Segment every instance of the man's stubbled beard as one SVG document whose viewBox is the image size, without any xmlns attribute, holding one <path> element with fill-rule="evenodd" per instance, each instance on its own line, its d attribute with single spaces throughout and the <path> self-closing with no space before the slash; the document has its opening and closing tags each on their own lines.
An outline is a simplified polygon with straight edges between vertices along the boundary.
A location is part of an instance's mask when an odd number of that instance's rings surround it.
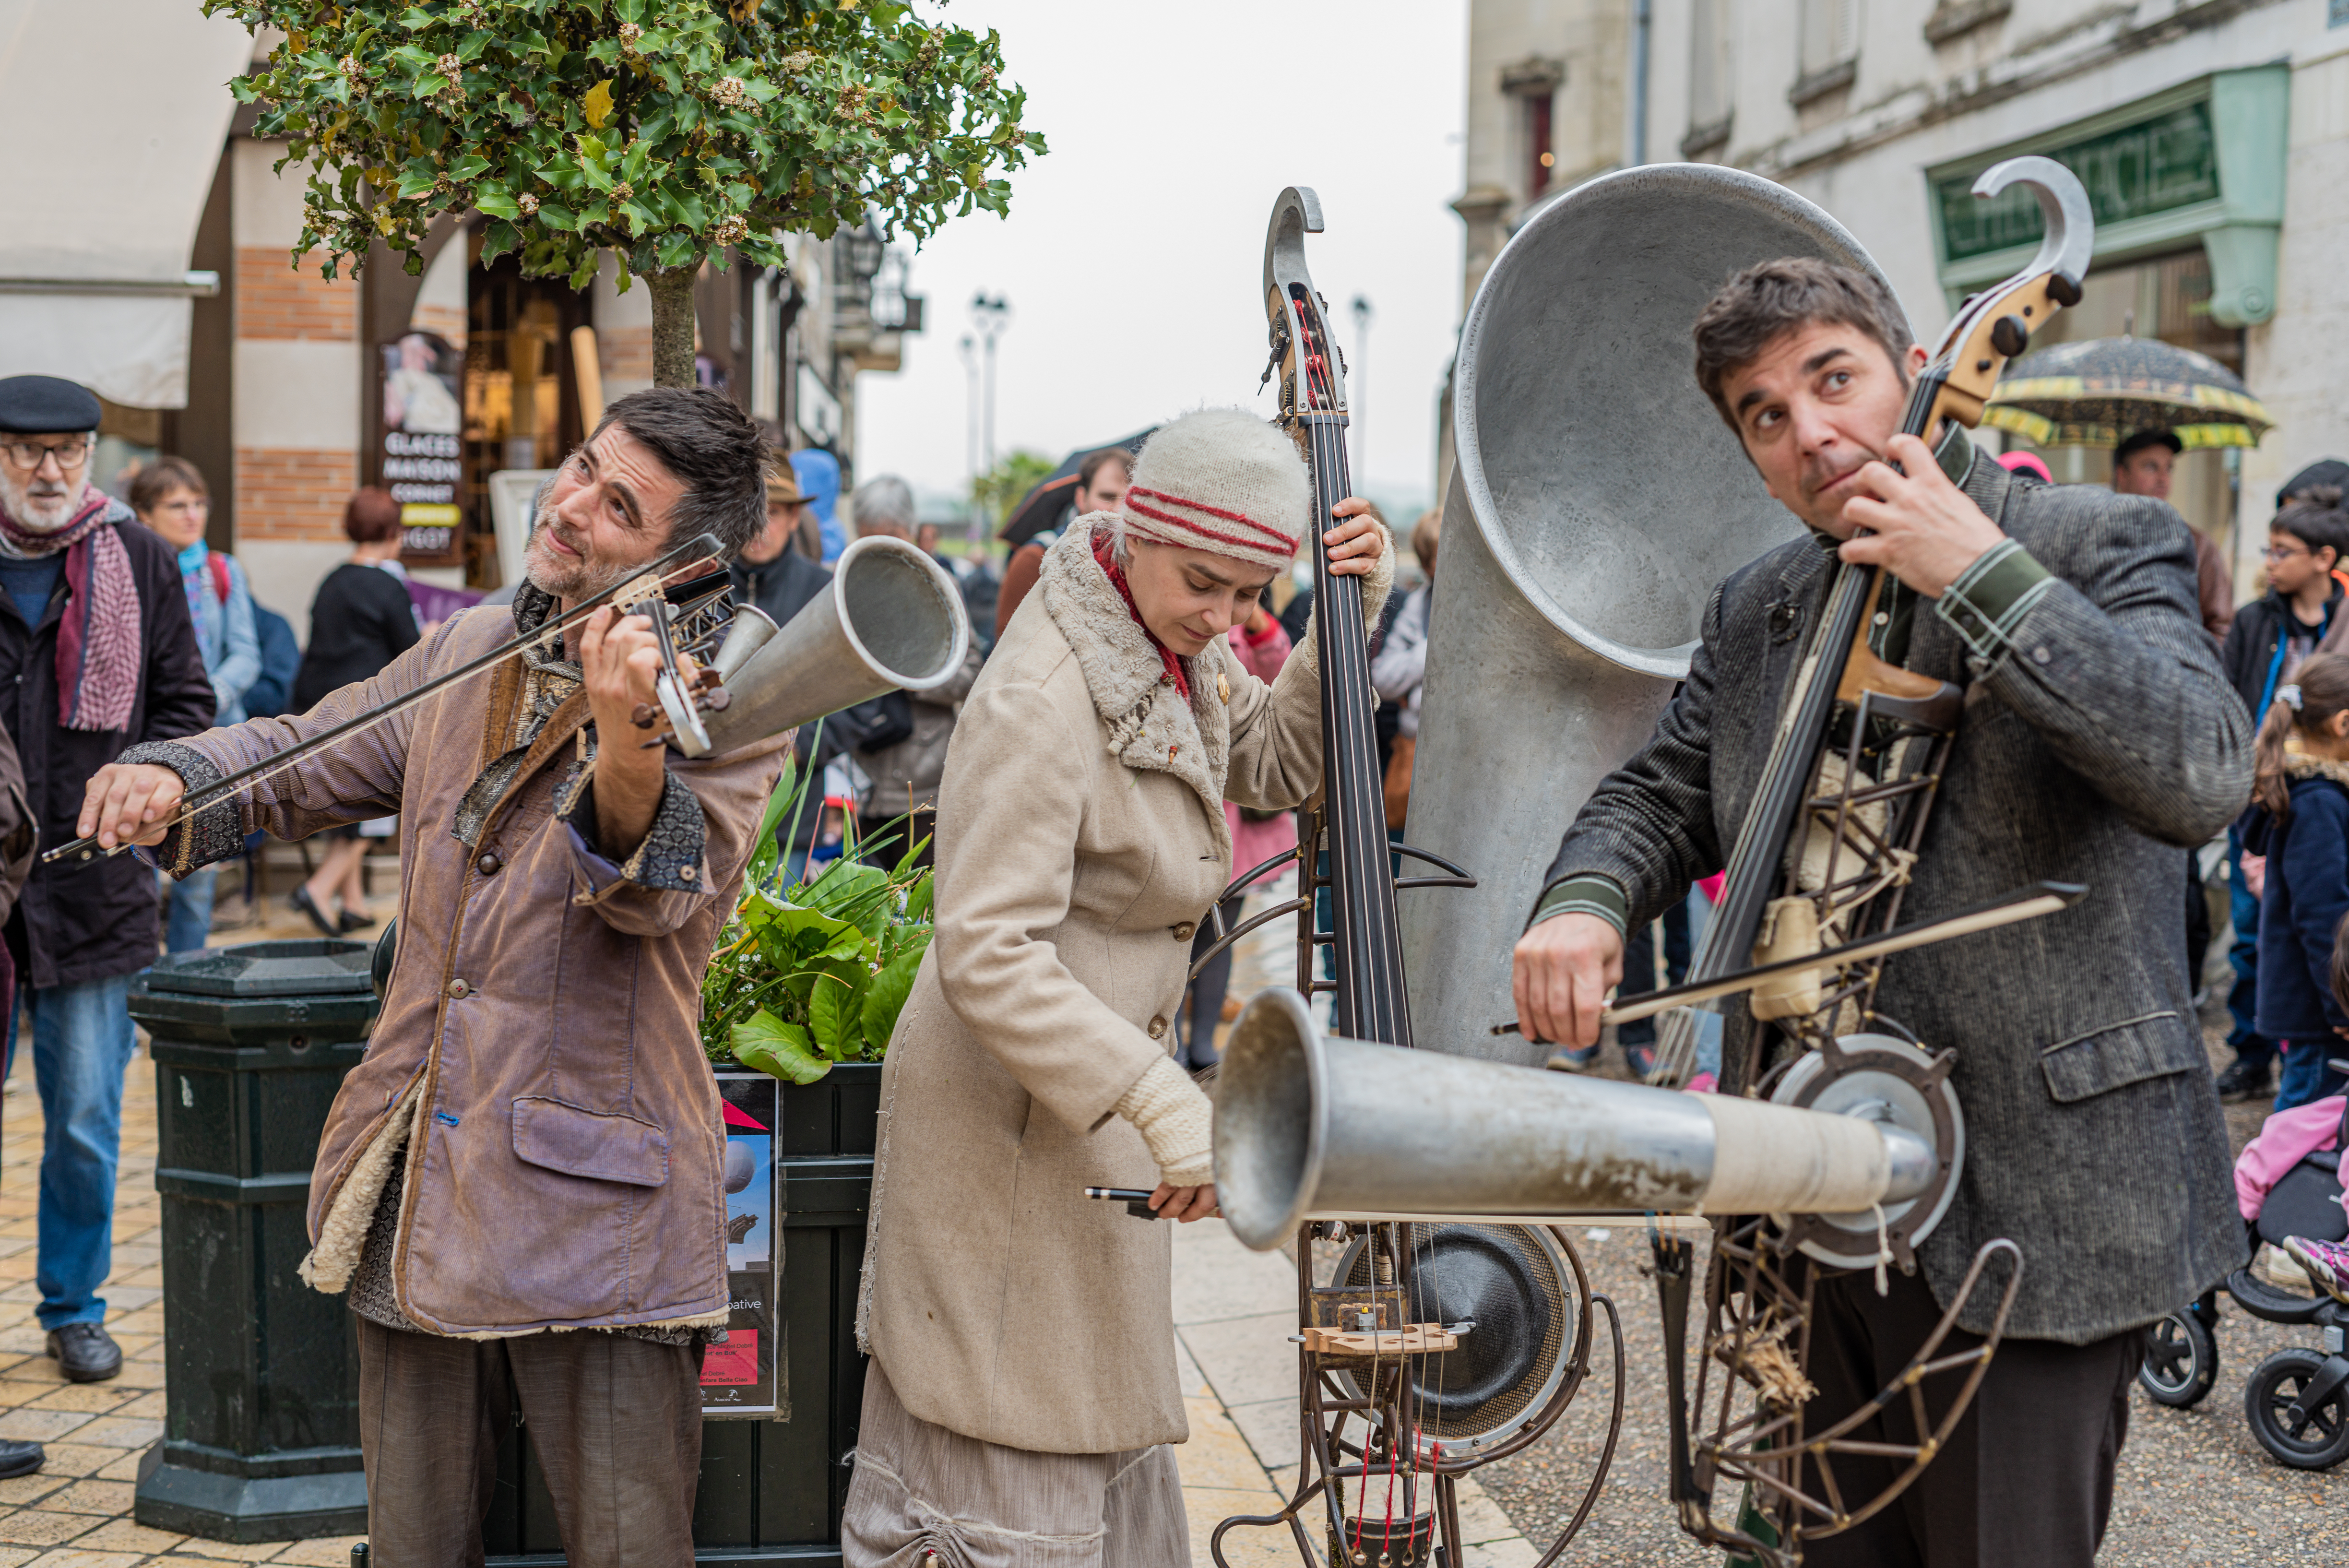
<svg viewBox="0 0 2349 1568">
<path fill-rule="evenodd" d="M 585 543 L 561 524 L 551 504 L 542 506 L 533 526 L 525 558 L 525 576 L 533 586 L 556 598 L 574 602 L 591 597 L 642 569 L 642 565 L 599 565 L 585 555 Z M 582 552 L 577 560 L 557 557 L 541 548 L 542 535 L 551 529 L 563 542 Z"/>
<path fill-rule="evenodd" d="M 80 481 L 45 482 L 14 470 L 11 464 L 0 463 L 0 503 L 9 517 L 26 531 L 41 534 L 53 533 L 66 525 L 78 509 L 84 486 Z M 56 492 L 47 495 L 35 495 L 30 492 L 36 483 Z"/>
</svg>

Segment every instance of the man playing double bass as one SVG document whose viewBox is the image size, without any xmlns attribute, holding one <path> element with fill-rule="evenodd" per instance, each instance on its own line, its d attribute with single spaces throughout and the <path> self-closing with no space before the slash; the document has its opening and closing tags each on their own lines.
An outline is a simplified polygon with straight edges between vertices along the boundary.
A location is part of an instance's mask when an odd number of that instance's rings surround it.
<svg viewBox="0 0 2349 1568">
<path fill-rule="evenodd" d="M 2027 1261 L 2005 1341 L 1949 1444 L 1899 1501 L 1857 1528 L 1808 1544 L 1807 1563 L 2090 1565 L 2102 1535 L 2145 1327 L 2212 1286 L 2243 1258 L 2224 1129 L 2185 979 L 2176 895 L 2181 853 L 2225 826 L 2249 791 L 2251 726 L 2199 626 L 2192 539 L 2168 505 L 2085 487 L 2023 487 L 1951 423 L 1934 446 L 1899 432 L 1910 379 L 1927 362 L 1888 291 L 1873 277 L 1811 259 L 1783 259 L 1741 272 L 1703 309 L 1694 329 L 1697 377 L 1774 495 L 1813 531 L 1730 576 L 1710 600 L 1688 677 L 1645 748 L 1602 783 L 1567 832 L 1514 963 L 1518 1019 L 1526 1036 L 1580 1046 L 1596 1041 L 1603 999 L 1620 977 L 1625 930 L 1643 925 L 1728 859 L 1834 575 L 1832 555 L 1889 570 L 1872 642 L 1888 661 L 1965 687 L 1964 711 L 1903 909 L 1904 921 L 1933 919 L 2039 878 L 2088 884 L 2086 899 L 2064 913 L 1905 953 L 1887 965 L 1876 1004 L 1933 1050 L 1958 1048 L 1953 1077 L 1970 1138 L 1955 1202 L 1919 1252 L 1922 1277 L 1846 1272 L 1818 1283 L 1806 1427 L 1818 1431 L 1870 1400 L 1921 1345 L 1984 1241 L 2010 1236 Z M 1744 1005 L 1728 1008 L 1723 1092 L 1740 1093 L 1773 1066 Z M 1837 1463 L 1845 1497 L 1856 1502 L 1892 1480 L 1890 1460 Z M 1997 1299 L 1987 1285 L 1967 1303 L 1961 1326 L 1983 1331 Z M 1889 1441 L 1914 1441 L 1904 1403 L 1883 1418 Z M 1954 1390 L 1948 1376 L 1925 1386 L 1936 1416 Z"/>
</svg>

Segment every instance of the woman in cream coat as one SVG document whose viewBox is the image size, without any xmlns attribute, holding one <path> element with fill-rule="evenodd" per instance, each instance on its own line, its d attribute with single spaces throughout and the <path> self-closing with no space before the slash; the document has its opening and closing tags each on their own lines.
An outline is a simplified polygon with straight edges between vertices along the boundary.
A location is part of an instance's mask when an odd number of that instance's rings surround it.
<svg viewBox="0 0 2349 1568">
<path fill-rule="evenodd" d="M 1292 441 L 1244 410 L 1191 413 L 1160 429 L 1138 460 L 1124 514 L 1093 514 L 1063 535 L 968 698 L 948 753 L 937 824 L 936 936 L 894 1035 L 885 1068 L 881 1132 L 857 1327 L 870 1363 L 843 1534 L 848 1568 L 1187 1568 L 1189 1546 L 1170 1444 L 1187 1438 L 1170 1318 L 1171 1231 L 1081 1194 L 1085 1186 L 1154 1187 L 1160 1214 L 1192 1220 L 1213 1214 L 1207 1099 L 1171 1059 L 1193 934 L 1230 872 L 1224 801 L 1283 809 L 1309 796 L 1320 779 L 1319 676 L 1310 636 L 1269 687 L 1238 668 L 1223 636 L 1291 559 L 1313 519 L 1308 474 Z M 1392 565 L 1385 533 L 1350 499 L 1326 535 L 1336 572 L 1364 576 L 1366 617 L 1375 624 Z"/>
</svg>

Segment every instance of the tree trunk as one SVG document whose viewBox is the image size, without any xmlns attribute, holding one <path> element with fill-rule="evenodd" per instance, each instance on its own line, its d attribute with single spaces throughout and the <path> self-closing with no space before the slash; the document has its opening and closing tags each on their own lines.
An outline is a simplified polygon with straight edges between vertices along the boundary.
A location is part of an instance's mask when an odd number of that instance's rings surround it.
<svg viewBox="0 0 2349 1568">
<path fill-rule="evenodd" d="M 691 388 L 698 384 L 695 361 L 695 286 L 698 265 L 653 271 L 643 279 L 650 289 L 653 310 L 652 351 L 655 386 L 664 388 Z"/>
</svg>

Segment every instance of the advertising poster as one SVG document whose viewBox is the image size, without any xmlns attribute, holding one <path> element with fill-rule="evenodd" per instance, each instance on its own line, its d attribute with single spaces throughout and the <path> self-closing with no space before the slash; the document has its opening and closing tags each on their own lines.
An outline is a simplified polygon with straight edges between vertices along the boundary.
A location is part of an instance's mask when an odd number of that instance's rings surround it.
<svg viewBox="0 0 2349 1568">
<path fill-rule="evenodd" d="M 405 556 L 414 565 L 454 563 L 461 559 L 459 541 L 462 412 L 458 391 L 465 357 L 438 333 L 412 329 L 392 343 L 381 345 L 383 430 L 382 482 L 401 504 Z"/>
<path fill-rule="evenodd" d="M 705 1415 L 789 1417 L 778 1324 L 782 1243 L 776 1220 L 778 1207 L 774 1132 L 780 1109 L 780 1084 L 772 1077 L 759 1072 L 718 1073 L 727 1142 L 722 1184 L 727 1204 L 727 1258 L 731 1308 L 727 1340 L 707 1348 L 701 1377 Z"/>
</svg>

